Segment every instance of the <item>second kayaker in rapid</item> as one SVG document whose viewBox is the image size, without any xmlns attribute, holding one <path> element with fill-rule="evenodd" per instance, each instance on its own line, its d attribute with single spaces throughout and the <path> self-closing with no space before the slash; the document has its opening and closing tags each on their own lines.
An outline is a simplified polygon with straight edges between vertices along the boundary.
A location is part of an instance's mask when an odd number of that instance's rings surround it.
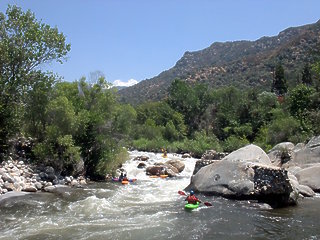
<svg viewBox="0 0 320 240">
<path fill-rule="evenodd" d="M 189 204 L 197 204 L 197 202 L 201 203 L 201 201 L 194 195 L 194 191 L 192 190 L 191 189 L 190 194 L 191 195 L 187 196 L 188 197 L 184 200 L 189 202 L 187 203 Z"/>
</svg>

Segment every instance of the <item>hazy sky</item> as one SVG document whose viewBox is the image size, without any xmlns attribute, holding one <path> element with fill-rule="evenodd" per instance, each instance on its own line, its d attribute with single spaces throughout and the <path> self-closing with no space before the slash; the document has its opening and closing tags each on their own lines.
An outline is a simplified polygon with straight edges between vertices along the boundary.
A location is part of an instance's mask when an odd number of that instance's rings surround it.
<svg viewBox="0 0 320 240">
<path fill-rule="evenodd" d="M 103 72 L 109 82 L 119 81 L 117 82 L 139 81 L 156 76 L 161 72 L 170 68 L 182 57 L 184 52 L 198 50 L 208 47 L 215 41 L 255 40 L 263 36 L 273 36 L 288 27 L 313 23 L 320 19 L 320 0 L 196 0 L 192 1 L 186 0 L 50 0 L 0 0 L 0 11 L 5 12 L 8 4 L 16 4 L 24 10 L 31 9 L 35 14 L 37 18 L 50 25 L 55 26 L 67 36 L 67 43 L 71 43 L 71 50 L 68 56 L 68 61 L 63 64 L 52 64 L 46 67 L 64 77 L 65 80 L 72 81 L 98 70 Z"/>
</svg>

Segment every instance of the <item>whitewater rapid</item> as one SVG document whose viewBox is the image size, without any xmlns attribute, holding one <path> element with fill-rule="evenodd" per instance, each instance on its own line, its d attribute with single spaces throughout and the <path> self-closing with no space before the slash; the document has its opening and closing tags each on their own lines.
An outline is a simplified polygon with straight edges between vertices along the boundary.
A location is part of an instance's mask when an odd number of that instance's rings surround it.
<svg viewBox="0 0 320 240">
<path fill-rule="evenodd" d="M 192 212 L 184 210 L 184 197 L 179 195 L 178 191 L 184 189 L 189 183 L 197 159 L 191 158 L 182 159 L 180 155 L 168 154 L 168 158 L 163 158 L 161 154 L 132 151 L 128 160 L 123 166 L 127 173 L 129 178 L 137 178 L 136 182 L 126 185 L 116 182 L 104 182 L 88 184 L 84 189 L 64 188 L 57 194 L 43 193 L 29 194 L 23 197 L 8 201 L 0 202 L 0 240 L 33 239 L 75 239 L 79 240 L 96 239 L 122 239 L 217 239 L 320 239 L 320 226 L 318 214 L 320 210 L 320 197 L 303 199 L 297 207 L 293 207 L 281 209 L 272 209 L 266 205 L 244 201 L 237 201 L 229 200 L 219 197 L 209 197 L 198 194 L 201 199 L 212 203 L 212 207 L 202 206 Z M 138 161 L 133 160 L 136 156 L 149 156 L 147 164 L 151 165 L 158 162 L 164 162 L 170 159 L 178 159 L 184 162 L 185 166 L 184 171 L 174 178 L 151 178 L 145 174 L 145 169 L 137 169 Z"/>
</svg>

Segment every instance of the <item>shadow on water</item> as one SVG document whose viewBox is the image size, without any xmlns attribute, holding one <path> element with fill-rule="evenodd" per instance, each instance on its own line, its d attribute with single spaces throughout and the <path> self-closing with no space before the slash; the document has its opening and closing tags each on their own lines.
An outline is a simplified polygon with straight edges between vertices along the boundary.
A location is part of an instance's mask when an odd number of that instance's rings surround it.
<svg viewBox="0 0 320 240">
<path fill-rule="evenodd" d="M 298 206 L 271 210 L 265 211 L 256 217 L 255 226 L 255 233 L 254 239 L 320 239 L 320 224 L 318 214 L 320 211 L 320 198 L 316 197 L 317 198 L 306 198 L 301 200 Z"/>
</svg>

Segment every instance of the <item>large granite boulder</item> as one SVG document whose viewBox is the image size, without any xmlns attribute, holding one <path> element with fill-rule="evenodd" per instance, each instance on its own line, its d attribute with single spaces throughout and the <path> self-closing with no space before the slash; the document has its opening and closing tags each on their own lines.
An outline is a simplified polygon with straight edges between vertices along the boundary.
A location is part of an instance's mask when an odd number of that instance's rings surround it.
<svg viewBox="0 0 320 240">
<path fill-rule="evenodd" d="M 303 169 L 297 172 L 295 176 L 296 176 L 299 182 L 299 184 L 305 185 L 309 187 L 313 190 L 317 192 L 320 192 L 320 162 L 319 164 Z"/>
<path fill-rule="evenodd" d="M 293 151 L 295 147 L 293 143 L 289 142 L 282 142 L 284 143 L 280 143 L 275 146 L 269 151 L 268 155 L 273 165 L 281 167 L 283 164 L 288 162 L 291 160 Z"/>
<path fill-rule="evenodd" d="M 273 166 L 267 154 L 259 147 L 255 145 L 249 145 L 233 152 L 224 158 L 200 169 L 194 176 L 192 176 L 190 185 L 185 189 L 188 190 L 192 189 L 198 192 L 213 195 L 221 195 L 228 198 L 241 199 L 254 199 L 268 203 L 274 207 L 279 207 L 296 204 L 298 197 L 298 190 L 293 186 L 292 186 L 288 177 L 287 171 L 281 168 Z"/>
<path fill-rule="evenodd" d="M 313 137 L 305 146 L 298 144 L 295 148 L 293 152 L 292 160 L 288 163 L 286 167 L 298 166 L 302 168 L 307 168 L 315 164 L 316 164 L 320 163 L 320 136 L 316 136 L 318 137 Z"/>
<path fill-rule="evenodd" d="M 196 162 L 193 173 L 194 176 L 201 168 L 206 166 L 217 162 L 221 160 L 213 160 L 201 159 L 197 161 Z"/>
<path fill-rule="evenodd" d="M 193 176 L 194 175 L 203 167 L 216 162 L 222 159 L 229 154 L 227 153 L 216 152 L 215 150 L 208 150 L 202 155 L 201 159 L 196 162 L 195 167 L 193 172 Z"/>
<path fill-rule="evenodd" d="M 300 195 L 307 197 L 311 197 L 315 196 L 315 192 L 309 187 L 305 185 L 299 184 L 299 182 L 296 176 L 292 173 L 288 171 L 288 176 L 290 180 L 290 182 L 294 189 L 297 189 Z"/>
<path fill-rule="evenodd" d="M 320 180 L 319 176 L 320 172 L 320 136 L 316 136 L 311 139 L 307 144 L 300 143 L 295 146 L 291 142 L 286 142 L 278 144 L 273 148 L 270 151 L 268 155 L 274 165 L 283 167 L 289 172 L 296 176 L 300 186 L 298 186 L 299 193 L 305 196 L 311 196 L 315 195 L 313 191 L 320 192 Z"/>
</svg>

